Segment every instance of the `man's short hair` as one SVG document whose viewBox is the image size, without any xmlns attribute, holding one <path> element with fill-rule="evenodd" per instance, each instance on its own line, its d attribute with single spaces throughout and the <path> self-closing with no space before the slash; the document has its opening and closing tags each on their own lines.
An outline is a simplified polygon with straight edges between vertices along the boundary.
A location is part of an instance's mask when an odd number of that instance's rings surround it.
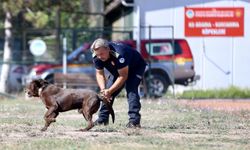
<svg viewBox="0 0 250 150">
<path fill-rule="evenodd" d="M 108 48 L 109 46 L 108 41 L 102 38 L 99 38 L 95 40 L 91 46 L 91 51 L 94 52 L 94 50 L 100 48 L 100 47 L 104 47 Z"/>
</svg>

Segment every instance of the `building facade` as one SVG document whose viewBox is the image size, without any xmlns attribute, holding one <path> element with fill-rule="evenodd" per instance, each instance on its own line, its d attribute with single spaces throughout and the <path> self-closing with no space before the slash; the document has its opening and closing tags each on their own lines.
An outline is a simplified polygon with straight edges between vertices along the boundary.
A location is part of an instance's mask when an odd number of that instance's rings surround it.
<svg viewBox="0 0 250 150">
<path fill-rule="evenodd" d="M 153 29 L 151 38 L 182 38 L 187 39 L 191 48 L 194 57 L 196 73 L 202 77 L 193 88 L 200 89 L 226 88 L 232 85 L 243 88 L 250 88 L 250 81 L 249 77 L 250 71 L 249 65 L 250 61 L 250 1 L 248 0 L 167 0 L 158 0 L 154 1 L 150 0 L 135 0 L 134 3 L 133 22 L 133 26 L 169 26 L 173 26 L 173 33 L 169 28 Z M 195 14 L 202 16 L 203 11 L 203 17 L 200 22 L 196 23 L 195 27 L 189 30 L 187 25 L 188 19 L 192 14 L 189 8 L 201 10 Z M 135 28 L 134 33 L 134 37 L 136 40 L 139 33 L 141 40 L 149 37 L 146 29 L 141 28 L 139 32 Z M 230 22 L 230 11 L 235 11 L 236 20 L 234 17 Z M 215 16 L 223 18 L 217 18 L 217 23 L 210 22 L 216 20 Z M 194 33 L 202 29 L 205 29 L 199 34 Z M 190 25 L 192 27 L 192 21 Z"/>
</svg>

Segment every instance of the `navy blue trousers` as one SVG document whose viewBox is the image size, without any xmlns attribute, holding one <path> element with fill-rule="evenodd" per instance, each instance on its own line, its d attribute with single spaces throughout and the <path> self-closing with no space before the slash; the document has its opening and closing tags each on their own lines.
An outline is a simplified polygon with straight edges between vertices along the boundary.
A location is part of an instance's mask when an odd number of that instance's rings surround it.
<svg viewBox="0 0 250 150">
<path fill-rule="evenodd" d="M 128 75 L 128 79 L 126 80 L 125 85 L 127 95 L 127 99 L 129 108 L 128 107 L 129 122 L 131 122 L 135 124 L 139 124 L 141 119 L 140 111 L 141 107 L 140 98 L 138 92 L 138 88 L 142 78 L 145 68 L 145 67 L 134 74 L 130 74 Z M 101 108 L 99 112 L 99 116 L 98 120 L 101 121 L 105 122 L 109 120 L 109 114 L 108 110 L 105 105 L 102 104 Z M 112 106 L 116 96 L 119 94 L 124 87 L 124 84 L 121 88 L 112 94 Z M 107 81 L 107 88 L 108 88 L 113 84 L 116 79 L 117 78 L 112 78 Z"/>
</svg>

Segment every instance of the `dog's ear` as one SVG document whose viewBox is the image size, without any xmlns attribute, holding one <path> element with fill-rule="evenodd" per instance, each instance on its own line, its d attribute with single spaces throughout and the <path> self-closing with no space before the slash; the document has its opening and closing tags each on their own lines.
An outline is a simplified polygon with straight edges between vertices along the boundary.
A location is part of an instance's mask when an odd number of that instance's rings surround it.
<svg viewBox="0 0 250 150">
<path fill-rule="evenodd" d="M 42 79 L 38 79 L 37 82 L 38 86 L 41 87 L 48 84 L 50 83 L 48 82 L 47 81 Z"/>
<path fill-rule="evenodd" d="M 40 80 L 42 79 L 38 79 L 33 81 L 33 85 L 34 85 L 38 88 L 42 87 L 41 81 Z"/>
</svg>

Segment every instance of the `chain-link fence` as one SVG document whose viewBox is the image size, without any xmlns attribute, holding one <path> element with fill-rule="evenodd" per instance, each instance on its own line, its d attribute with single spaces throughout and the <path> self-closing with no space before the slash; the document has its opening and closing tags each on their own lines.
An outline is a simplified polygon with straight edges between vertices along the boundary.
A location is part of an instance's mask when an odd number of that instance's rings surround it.
<svg viewBox="0 0 250 150">
<path fill-rule="evenodd" d="M 13 82 L 10 86 L 16 87 L 20 84 L 20 88 L 12 90 L 18 90 L 22 89 L 23 77 L 30 73 L 30 70 L 34 65 L 41 64 L 57 65 L 56 71 L 62 71 L 63 57 L 63 49 L 66 45 L 66 52 L 68 56 L 85 44 L 91 45 L 91 44 L 96 38 L 101 37 L 114 41 L 131 41 L 130 45 L 139 50 L 144 58 L 148 62 L 148 67 L 146 71 L 143 87 L 142 95 L 152 97 L 160 97 L 169 90 L 169 86 L 173 87 L 173 95 L 175 92 L 174 84 L 178 82 L 186 85 L 189 80 L 192 81 L 193 75 L 188 69 L 192 70 L 192 63 L 188 58 L 182 57 L 185 47 L 183 47 L 186 41 L 174 38 L 173 26 L 141 26 L 139 31 L 137 27 L 121 28 L 85 28 L 73 29 L 69 28 L 53 29 L 27 29 L 17 32 L 15 31 L 13 43 L 13 56 L 11 61 L 3 62 L 3 47 L 4 39 L 2 38 L 2 43 L 0 40 L 0 63 L 8 63 L 15 64 L 14 70 L 10 73 L 16 72 L 16 76 L 10 77 Z M 43 55 L 37 56 L 32 55 L 29 47 L 32 40 L 41 39 L 46 43 L 47 49 Z M 184 76 L 187 71 L 189 76 Z M 45 68 L 40 70 L 45 72 L 46 66 Z M 66 43 L 62 41 L 66 38 Z M 50 79 L 45 77 L 44 77 L 46 79 Z"/>
<path fill-rule="evenodd" d="M 0 30 L 0 73 L 2 64 L 6 63 L 11 65 L 11 69 L 10 73 L 9 80 L 10 91 L 19 91 L 23 89 L 22 81 L 23 76 L 25 76 L 29 73 L 32 66 L 39 64 L 55 64 L 62 65 L 63 43 L 63 39 L 66 38 L 67 40 L 67 54 L 70 54 L 78 48 L 85 44 L 91 44 L 95 39 L 99 37 L 103 37 L 112 40 L 121 40 L 132 39 L 132 30 L 125 30 L 122 28 L 113 29 L 107 28 L 80 28 L 76 29 L 70 28 L 62 28 L 60 29 L 14 29 L 12 30 L 13 34 L 12 42 L 11 43 L 12 51 L 11 59 L 7 61 L 3 61 L 4 53 L 4 46 L 5 38 L 4 29 Z M 35 56 L 31 54 L 30 47 L 31 42 L 35 39 L 39 39 L 43 40 L 46 44 L 47 49 L 43 55 L 39 56 Z"/>
</svg>

